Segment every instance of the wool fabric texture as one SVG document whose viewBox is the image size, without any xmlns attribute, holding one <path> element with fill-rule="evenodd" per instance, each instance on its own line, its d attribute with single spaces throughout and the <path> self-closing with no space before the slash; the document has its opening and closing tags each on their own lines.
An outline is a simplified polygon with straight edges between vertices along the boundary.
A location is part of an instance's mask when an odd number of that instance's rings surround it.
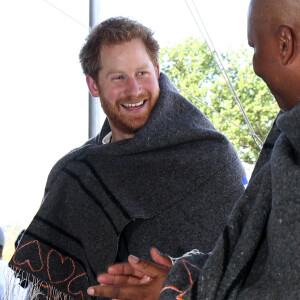
<svg viewBox="0 0 300 300">
<path fill-rule="evenodd" d="M 205 116 L 194 106 L 179 94 L 165 75 L 160 74 L 160 97 L 148 121 L 132 138 L 108 144 L 102 146 L 102 139 L 110 130 L 107 121 L 99 135 L 81 147 L 72 151 L 56 164 L 49 175 L 42 205 L 25 233 L 10 263 L 11 267 L 28 276 L 30 281 L 38 283 L 40 293 L 47 299 L 55 296 L 59 299 L 91 299 L 86 293 L 87 287 L 97 284 L 96 276 L 116 260 L 120 237 L 130 225 L 131 229 L 126 236 L 128 252 L 148 259 L 150 246 L 156 246 L 162 251 L 178 256 L 193 248 L 197 248 L 205 252 L 212 250 L 231 210 L 233 205 L 243 191 L 242 178 L 244 174 L 241 164 L 233 147 L 223 135 L 217 132 Z"/>
<path fill-rule="evenodd" d="M 213 252 L 203 267 L 204 262 L 201 256 L 194 255 L 188 263 L 188 268 L 184 269 L 182 261 L 177 261 L 167 278 L 160 299 L 178 299 L 179 295 L 184 295 L 180 299 L 223 300 L 253 300 L 262 299 L 267 300 L 300 299 L 300 165 L 300 103 L 291 110 L 279 113 L 265 142 L 247 189 L 237 203 L 227 224 Z"/>
</svg>

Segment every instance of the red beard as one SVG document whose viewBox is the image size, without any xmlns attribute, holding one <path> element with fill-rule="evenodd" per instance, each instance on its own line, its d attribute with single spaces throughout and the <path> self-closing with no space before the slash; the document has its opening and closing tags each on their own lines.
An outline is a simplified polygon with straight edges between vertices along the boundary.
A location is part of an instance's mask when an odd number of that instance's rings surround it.
<svg viewBox="0 0 300 300">
<path fill-rule="evenodd" d="M 128 96 L 117 99 L 114 103 L 110 103 L 100 92 L 100 99 L 102 107 L 111 125 L 115 127 L 120 131 L 127 134 L 133 134 L 139 129 L 144 126 L 150 116 L 157 101 L 159 94 L 159 90 L 156 95 L 153 95 L 148 91 L 142 93 L 137 97 Z M 127 104 L 140 102 L 145 101 L 141 106 L 133 108 L 126 108 L 121 105 L 125 103 Z M 130 113 L 138 110 L 139 109 L 143 110 L 139 113 Z"/>
</svg>

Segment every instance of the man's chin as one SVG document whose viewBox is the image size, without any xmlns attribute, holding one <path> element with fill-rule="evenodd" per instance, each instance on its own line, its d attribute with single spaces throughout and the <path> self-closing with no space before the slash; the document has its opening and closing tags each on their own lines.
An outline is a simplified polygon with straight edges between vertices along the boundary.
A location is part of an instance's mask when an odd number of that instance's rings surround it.
<svg viewBox="0 0 300 300">
<path fill-rule="evenodd" d="M 132 124 L 127 124 L 123 126 L 122 131 L 125 133 L 130 134 L 134 134 L 145 125 L 146 121 L 144 122 L 136 122 Z"/>
<path fill-rule="evenodd" d="M 131 122 L 129 121 L 123 123 L 115 124 L 115 127 L 121 132 L 125 134 L 134 134 L 141 128 L 146 124 L 147 120 L 132 120 Z"/>
</svg>

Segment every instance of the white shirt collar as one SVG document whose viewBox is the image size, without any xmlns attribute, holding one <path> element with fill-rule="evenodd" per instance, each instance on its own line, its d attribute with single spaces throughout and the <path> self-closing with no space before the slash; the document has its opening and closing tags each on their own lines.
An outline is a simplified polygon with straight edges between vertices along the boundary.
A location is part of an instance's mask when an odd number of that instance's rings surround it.
<svg viewBox="0 0 300 300">
<path fill-rule="evenodd" d="M 102 140 L 102 144 L 109 144 L 111 141 L 112 136 L 112 132 L 109 132 Z"/>
</svg>

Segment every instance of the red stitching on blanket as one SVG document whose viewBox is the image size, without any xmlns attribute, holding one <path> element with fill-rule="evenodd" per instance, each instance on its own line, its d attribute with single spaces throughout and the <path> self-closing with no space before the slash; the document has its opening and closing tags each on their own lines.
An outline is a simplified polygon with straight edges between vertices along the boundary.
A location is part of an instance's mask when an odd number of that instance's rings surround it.
<svg viewBox="0 0 300 300">
<path fill-rule="evenodd" d="M 22 265 L 27 264 L 31 271 L 34 272 L 40 272 L 44 267 L 44 263 L 42 259 L 42 253 L 39 241 L 37 240 L 33 240 L 24 244 L 19 247 L 18 248 L 15 253 L 13 257 L 13 262 L 17 265 L 21 266 Z M 31 259 L 26 259 L 20 263 L 16 262 L 15 258 L 18 253 L 25 247 L 26 247 L 31 244 L 33 244 L 36 243 L 38 247 L 39 257 L 40 258 L 41 266 L 38 270 L 34 270 L 31 265 L 30 260 Z"/>
<path fill-rule="evenodd" d="M 54 284 L 58 284 L 63 283 L 67 281 L 74 275 L 75 271 L 75 264 L 72 258 L 68 257 L 64 257 L 57 251 L 53 249 L 52 249 L 48 252 L 47 257 L 47 271 L 50 282 Z M 52 280 L 49 269 L 49 258 L 52 253 L 57 253 L 61 261 L 62 265 L 63 265 L 65 261 L 70 261 L 72 264 L 73 269 L 71 274 L 67 277 L 61 280 L 57 281 Z"/>
<path fill-rule="evenodd" d="M 192 279 L 191 273 L 187 266 L 187 264 L 200 271 L 202 269 L 197 266 L 191 263 L 188 260 L 184 259 L 179 260 L 182 262 L 187 272 L 187 274 L 189 278 L 190 285 L 185 291 L 181 290 L 175 286 L 170 286 L 172 285 L 166 286 L 162 289 L 160 293 L 167 290 L 174 290 L 181 294 L 175 297 L 178 300 L 183 300 L 183 296 L 189 291 L 191 290 L 194 284 L 194 282 Z"/>
<path fill-rule="evenodd" d="M 87 274 L 85 271 L 84 273 L 82 273 L 77 275 L 71 280 L 70 281 L 68 284 L 67 288 L 68 292 L 74 295 L 81 295 L 82 300 L 84 300 L 83 292 L 81 291 L 74 293 L 70 290 L 70 284 L 75 280 L 78 278 Z"/>
</svg>

